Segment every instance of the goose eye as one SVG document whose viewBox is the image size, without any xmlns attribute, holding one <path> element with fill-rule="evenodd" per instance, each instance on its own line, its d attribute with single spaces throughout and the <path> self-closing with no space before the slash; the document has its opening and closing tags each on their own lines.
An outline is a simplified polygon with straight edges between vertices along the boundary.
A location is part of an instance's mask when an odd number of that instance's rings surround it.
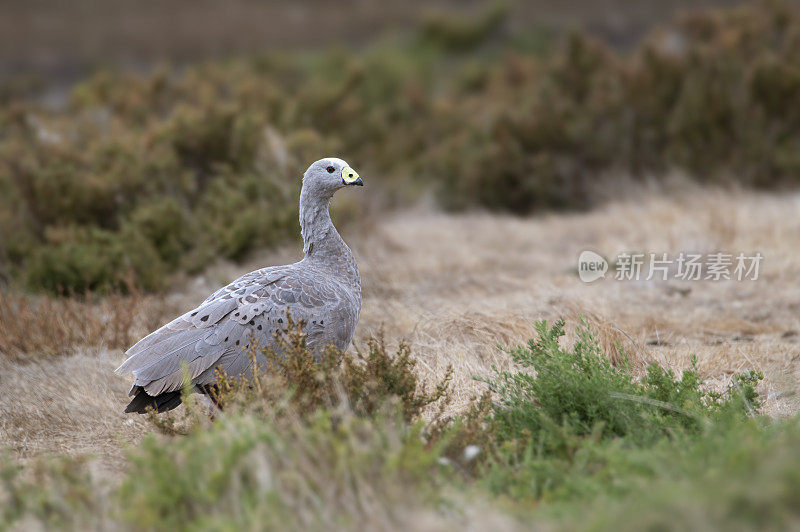
<svg viewBox="0 0 800 532">
<path fill-rule="evenodd" d="M 328 173 L 333 173 L 335 171 L 335 167 L 333 166 L 328 166 L 326 169 Z"/>
</svg>

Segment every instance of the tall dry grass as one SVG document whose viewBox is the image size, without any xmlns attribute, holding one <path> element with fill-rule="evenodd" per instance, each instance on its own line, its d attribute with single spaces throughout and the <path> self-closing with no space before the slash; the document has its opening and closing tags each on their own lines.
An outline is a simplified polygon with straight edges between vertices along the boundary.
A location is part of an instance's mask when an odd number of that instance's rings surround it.
<svg viewBox="0 0 800 532">
<path fill-rule="evenodd" d="M 101 298 L 91 296 L 60 298 L 33 295 L 0 290 L 0 353 L 12 361 L 22 361 L 75 353 L 79 348 L 92 347 L 104 347 L 110 349 L 124 349 L 132 345 L 145 330 L 153 330 L 166 315 L 166 308 L 163 297 L 134 293 L 130 295 L 114 294 Z"/>
</svg>

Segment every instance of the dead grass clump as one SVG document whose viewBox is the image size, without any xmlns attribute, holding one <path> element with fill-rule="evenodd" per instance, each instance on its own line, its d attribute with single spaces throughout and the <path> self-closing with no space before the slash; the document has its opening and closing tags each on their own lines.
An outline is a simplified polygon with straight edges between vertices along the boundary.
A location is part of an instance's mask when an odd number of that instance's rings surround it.
<svg viewBox="0 0 800 532">
<path fill-rule="evenodd" d="M 13 360 L 23 361 L 30 357 L 52 356 L 70 354 L 79 346 L 106 347 L 112 349 L 128 347 L 137 340 L 142 331 L 154 329 L 166 313 L 163 298 L 134 293 L 127 295 L 114 294 L 103 298 L 96 298 L 92 296 L 61 298 L 29 295 L 0 290 L 0 353 Z"/>
</svg>

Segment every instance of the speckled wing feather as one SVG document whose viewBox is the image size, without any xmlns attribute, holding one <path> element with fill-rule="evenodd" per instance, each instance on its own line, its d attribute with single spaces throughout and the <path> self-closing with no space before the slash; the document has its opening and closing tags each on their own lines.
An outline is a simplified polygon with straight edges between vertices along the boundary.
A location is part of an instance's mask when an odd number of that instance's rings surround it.
<svg viewBox="0 0 800 532">
<path fill-rule="evenodd" d="M 130 395 L 142 388 L 151 396 L 178 390 L 183 384 L 181 366 L 186 363 L 193 384 L 212 384 L 215 380 L 215 371 L 218 367 L 229 375 L 250 374 L 250 360 L 246 350 L 255 339 L 264 347 L 274 347 L 274 333 L 285 328 L 287 310 L 294 321 L 304 321 L 308 345 L 313 350 L 332 344 L 343 349 L 350 343 L 360 305 L 346 289 L 322 273 L 297 263 L 289 266 L 266 268 L 245 275 L 213 294 L 197 308 L 177 318 L 135 344 L 127 353 L 131 357 L 117 369 L 118 373 L 132 372 L 136 376 Z"/>
</svg>

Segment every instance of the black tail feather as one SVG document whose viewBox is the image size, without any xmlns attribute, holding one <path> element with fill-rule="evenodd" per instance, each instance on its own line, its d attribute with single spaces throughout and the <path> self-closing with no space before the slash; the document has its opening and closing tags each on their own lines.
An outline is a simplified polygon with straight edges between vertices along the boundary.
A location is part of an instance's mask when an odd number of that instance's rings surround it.
<svg viewBox="0 0 800 532">
<path fill-rule="evenodd" d="M 180 390 L 165 393 L 155 396 L 148 395 L 143 388 L 139 388 L 135 396 L 125 409 L 125 413 L 137 413 L 142 414 L 146 413 L 148 406 L 152 407 L 157 413 L 165 412 L 174 409 L 182 403 Z"/>
</svg>

